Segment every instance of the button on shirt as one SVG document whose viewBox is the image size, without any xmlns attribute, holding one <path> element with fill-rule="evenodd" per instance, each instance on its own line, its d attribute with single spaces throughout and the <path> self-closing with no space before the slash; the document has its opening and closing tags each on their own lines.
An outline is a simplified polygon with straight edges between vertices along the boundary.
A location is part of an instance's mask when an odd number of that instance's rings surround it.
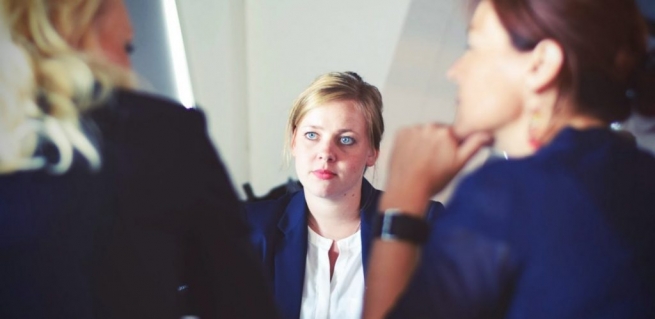
<svg viewBox="0 0 655 319">
<path fill-rule="evenodd" d="M 359 230 L 354 234 L 346 238 L 336 241 L 339 252 L 334 268 L 332 279 L 330 279 L 330 263 L 328 253 L 333 241 L 319 235 L 308 227 L 308 242 L 305 275 L 300 319 L 345 319 L 361 317 L 364 289 L 364 277 L 362 259 L 361 235 Z"/>
</svg>

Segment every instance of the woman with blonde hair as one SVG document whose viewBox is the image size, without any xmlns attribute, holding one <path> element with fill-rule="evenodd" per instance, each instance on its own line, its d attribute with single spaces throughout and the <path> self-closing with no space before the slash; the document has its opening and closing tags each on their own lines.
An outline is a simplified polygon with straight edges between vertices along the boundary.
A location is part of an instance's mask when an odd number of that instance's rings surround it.
<svg viewBox="0 0 655 319">
<path fill-rule="evenodd" d="M 121 0 L 0 0 L 3 63 L 0 75 L 0 228 L 0 318 L 179 318 L 185 314 L 207 318 L 275 318 L 275 308 L 247 239 L 247 228 L 239 216 L 240 206 L 225 169 L 207 135 L 204 117 L 198 110 L 185 108 L 176 103 L 130 90 L 129 57 L 132 36 L 125 6 Z"/>
<path fill-rule="evenodd" d="M 491 161 L 463 180 L 439 220 L 432 227 L 430 236 L 418 244 L 397 236 L 391 240 L 395 223 L 388 223 L 373 244 L 364 318 L 655 318 L 655 159 L 609 128 L 612 122 L 624 120 L 634 108 L 653 110 L 655 103 L 652 93 L 655 88 L 655 56 L 646 49 L 646 27 L 633 0 L 473 0 L 475 8 L 468 31 L 468 48 L 447 74 L 458 86 L 458 114 L 453 125 L 429 124 L 405 129 L 398 134 L 390 165 L 389 186 L 380 203 L 381 218 L 401 212 L 416 230 L 425 226 L 423 210 L 432 194 L 441 191 L 478 148 L 492 137 L 494 147 L 508 147 L 507 141 L 532 145 L 532 156 Z M 527 126 L 521 121 L 524 111 L 532 115 Z"/>
<path fill-rule="evenodd" d="M 286 139 L 287 151 L 293 157 L 296 173 L 304 189 L 273 200 L 247 204 L 247 216 L 252 228 L 251 240 L 257 249 L 273 288 L 276 301 L 282 318 L 360 318 L 365 284 L 364 276 L 368 261 L 368 253 L 380 190 L 376 190 L 363 176 L 366 169 L 374 165 L 377 159 L 384 126 L 382 115 L 382 98 L 378 89 L 353 72 L 331 72 L 318 77 L 296 100 L 291 110 L 287 125 Z M 428 216 L 435 217 L 442 207 L 441 203 L 432 203 L 428 209 Z"/>
</svg>

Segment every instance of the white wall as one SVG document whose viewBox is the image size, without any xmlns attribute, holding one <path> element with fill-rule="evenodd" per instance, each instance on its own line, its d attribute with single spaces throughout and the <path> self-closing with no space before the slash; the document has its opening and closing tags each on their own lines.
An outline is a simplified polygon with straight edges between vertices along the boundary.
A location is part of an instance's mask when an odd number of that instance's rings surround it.
<svg viewBox="0 0 655 319">
<path fill-rule="evenodd" d="M 293 175 L 293 169 L 284 169 L 282 158 L 285 126 L 289 109 L 296 96 L 320 74 L 331 71 L 356 71 L 367 81 L 381 89 L 385 103 L 384 115 L 387 128 L 379 167 L 375 171 L 374 183 L 379 187 L 383 184 L 387 150 L 393 138 L 394 131 L 401 125 L 432 120 L 451 121 L 454 111 L 455 87 L 445 81 L 444 72 L 464 47 L 465 32 L 464 15 L 458 0 L 245 0 L 178 0 L 178 5 L 196 101 L 207 111 L 212 137 L 217 144 L 238 188 L 245 182 L 251 182 L 256 194 L 261 195 Z"/>
<path fill-rule="evenodd" d="M 395 132 L 401 127 L 418 123 L 435 122 L 449 123 L 454 119 L 455 113 L 456 86 L 446 78 L 446 72 L 463 51 L 466 44 L 467 13 L 461 0 L 412 0 L 389 73 L 382 91 L 385 102 L 385 116 L 386 132 L 381 147 L 381 155 L 377 165 L 376 175 L 373 179 L 373 184 L 379 188 L 383 188 L 386 175 L 389 153 L 393 143 Z M 448 187 L 437 199 L 444 200 L 450 195 L 452 187 Z M 474 161 L 474 167 L 487 155 L 483 153 L 480 159 Z"/>
<path fill-rule="evenodd" d="M 409 0 L 338 0 L 326 1 L 290 0 L 262 1 L 247 1 L 249 104 L 251 179 L 256 193 L 264 193 L 272 186 L 285 181 L 294 169 L 283 170 L 281 166 L 284 132 L 288 111 L 297 95 L 319 75 L 331 71 L 357 71 L 367 82 L 382 88 L 387 77 L 410 2 Z"/>
<path fill-rule="evenodd" d="M 125 4 L 129 12 L 135 34 L 134 35 L 133 43 L 136 49 L 130 56 L 134 69 L 139 78 L 139 89 L 155 93 L 175 100 L 179 100 L 173 75 L 172 54 L 169 49 L 169 41 L 166 29 L 166 18 L 164 14 L 164 1 L 125 0 Z"/>
<path fill-rule="evenodd" d="M 228 168 L 236 186 L 240 191 L 240 185 L 249 179 L 248 130 L 247 115 L 248 111 L 247 94 L 245 23 L 245 5 L 243 0 L 182 0 L 177 2 L 194 95 L 198 104 L 206 113 L 211 136 Z"/>
</svg>

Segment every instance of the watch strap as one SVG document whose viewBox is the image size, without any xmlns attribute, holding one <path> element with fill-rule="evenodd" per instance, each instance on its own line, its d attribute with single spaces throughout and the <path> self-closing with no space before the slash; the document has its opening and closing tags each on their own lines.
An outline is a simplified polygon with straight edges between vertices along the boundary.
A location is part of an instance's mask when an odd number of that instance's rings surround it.
<svg viewBox="0 0 655 319">
<path fill-rule="evenodd" d="M 407 241 L 418 245 L 422 245 L 427 241 L 429 234 L 429 227 L 427 221 L 424 219 L 407 214 L 398 209 L 387 209 L 382 214 L 378 214 L 375 221 L 373 231 L 374 237 L 378 237 L 383 240 L 390 240 Z"/>
</svg>

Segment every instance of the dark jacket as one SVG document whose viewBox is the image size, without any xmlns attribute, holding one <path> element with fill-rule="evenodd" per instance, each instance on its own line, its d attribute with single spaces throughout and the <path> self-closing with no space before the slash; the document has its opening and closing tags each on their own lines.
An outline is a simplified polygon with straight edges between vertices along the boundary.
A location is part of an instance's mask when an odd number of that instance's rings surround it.
<svg viewBox="0 0 655 319">
<path fill-rule="evenodd" d="M 655 159 L 611 131 L 603 129 L 579 131 L 567 127 L 533 156 L 521 160 L 492 161 L 463 181 L 433 230 L 429 241 L 423 250 L 422 261 L 410 287 L 390 318 L 501 318 L 566 319 L 655 318 Z"/>
<path fill-rule="evenodd" d="M 203 114 L 195 109 L 188 110 L 175 103 L 143 94 L 118 91 L 107 104 L 84 115 L 82 121 L 89 134 L 99 142 L 103 163 L 100 172 L 92 173 L 78 154 L 72 168 L 64 175 L 53 175 L 43 171 L 21 172 L 0 176 L 0 318 L 178 318 L 183 314 L 194 314 L 206 318 L 270 318 L 276 315 L 257 261 L 248 242 L 246 226 L 240 215 L 240 206 L 225 169 L 208 138 Z"/>
<path fill-rule="evenodd" d="M 299 318 L 300 314 L 306 263 L 308 237 L 307 218 L 308 211 L 303 190 L 284 196 L 276 200 L 264 201 L 251 203 L 246 205 L 246 214 L 252 229 L 251 240 L 264 265 L 265 271 L 274 290 L 275 299 L 282 318 L 288 319 Z M 382 192 L 373 188 L 367 180 L 363 178 L 361 194 L 361 225 L 362 261 L 365 272 L 367 268 L 374 218 L 377 214 L 377 205 Z M 443 208 L 442 204 L 434 201 L 429 208 L 428 219 L 432 223 Z"/>
</svg>

